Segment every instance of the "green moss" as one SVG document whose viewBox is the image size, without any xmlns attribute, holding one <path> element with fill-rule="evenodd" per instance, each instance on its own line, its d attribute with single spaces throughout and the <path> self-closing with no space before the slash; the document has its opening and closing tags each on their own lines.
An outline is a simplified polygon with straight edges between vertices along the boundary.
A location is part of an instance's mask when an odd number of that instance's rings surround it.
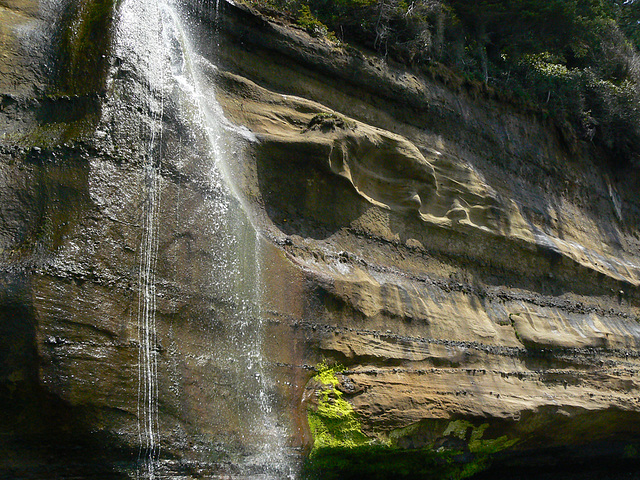
<svg viewBox="0 0 640 480">
<path fill-rule="evenodd" d="M 478 428 L 471 423 L 464 420 L 457 420 L 449 423 L 443 434 L 445 436 L 454 436 L 464 441 L 469 434 L 468 447 L 471 453 L 483 455 L 490 455 L 509 448 L 517 443 L 518 439 L 509 439 L 506 435 L 495 439 L 483 439 L 484 433 L 489 426 L 488 423 L 481 424 Z"/>
<path fill-rule="evenodd" d="M 331 447 L 338 448 L 351 448 L 368 444 L 372 441 L 362 433 L 362 426 L 358 415 L 349 402 L 342 398 L 343 394 L 336 387 L 340 384 L 336 374 L 345 369 L 339 365 L 331 367 L 324 362 L 318 365 L 314 379 L 324 385 L 318 392 L 318 404 L 316 410 L 310 409 L 308 413 L 308 421 L 314 440 L 314 451 L 321 448 Z"/>
<path fill-rule="evenodd" d="M 91 135 L 94 130 L 95 120 L 94 116 L 89 113 L 86 117 L 79 120 L 68 122 L 57 122 L 43 123 L 34 126 L 24 133 L 8 135 L 5 139 L 11 143 L 26 148 L 38 147 L 46 149 L 53 149 L 68 142 L 76 141 Z"/>
<path fill-rule="evenodd" d="M 510 323 L 514 331 L 517 340 L 524 344 L 524 342 L 516 327 L 515 323 L 515 319 L 513 317 L 521 315 L 518 313 L 511 313 L 508 315 Z"/>
<path fill-rule="evenodd" d="M 331 366 L 326 362 L 322 362 L 316 366 L 316 375 L 312 378 L 318 381 L 325 385 L 330 386 L 336 387 L 339 385 L 339 381 L 336 375 L 337 373 L 341 373 L 344 369 L 343 365 L 338 364 Z"/>
<path fill-rule="evenodd" d="M 111 31 L 117 0 L 80 0 L 76 2 L 70 2 L 61 16 L 60 26 L 53 40 L 57 50 L 54 77 L 47 94 L 39 98 L 36 119 L 37 124 L 31 125 L 21 133 L 15 133 L 5 136 L 5 140 L 24 148 L 39 147 L 45 149 L 52 149 L 63 144 L 80 140 L 91 135 L 100 117 L 101 96 L 105 88 L 110 50 L 112 41 Z"/>
<path fill-rule="evenodd" d="M 340 384 L 338 374 L 345 369 L 341 366 L 322 362 L 316 368 L 316 375 L 312 378 L 321 385 L 317 392 L 317 406 L 308 410 L 308 421 L 314 440 L 313 448 L 305 468 L 304 478 L 313 479 L 405 479 L 461 480 L 472 476 L 488 467 L 494 454 L 514 446 L 519 441 L 505 435 L 495 438 L 484 438 L 490 423 L 476 425 L 466 420 L 428 420 L 391 431 L 383 438 L 371 438 L 363 433 L 361 418 L 337 388 Z M 403 448 L 415 444 L 423 448 Z M 409 443 L 402 441 L 408 439 Z"/>
<path fill-rule="evenodd" d="M 388 436 L 390 445 L 397 445 L 398 441 L 403 438 L 410 437 L 414 435 L 420 430 L 421 424 L 419 423 L 416 423 L 391 431 Z"/>
</svg>

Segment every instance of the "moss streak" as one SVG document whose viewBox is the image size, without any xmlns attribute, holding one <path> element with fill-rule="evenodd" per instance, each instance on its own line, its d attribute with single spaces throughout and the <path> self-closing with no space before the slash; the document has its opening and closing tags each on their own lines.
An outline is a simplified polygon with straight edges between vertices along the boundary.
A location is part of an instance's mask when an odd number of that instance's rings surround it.
<svg viewBox="0 0 640 480">
<path fill-rule="evenodd" d="M 61 61 L 59 69 L 60 94 L 79 95 L 101 92 L 104 88 L 108 64 L 107 60 L 111 45 L 111 31 L 113 16 L 116 0 L 81 0 L 67 15 L 67 20 L 61 35 L 59 48 Z"/>
</svg>

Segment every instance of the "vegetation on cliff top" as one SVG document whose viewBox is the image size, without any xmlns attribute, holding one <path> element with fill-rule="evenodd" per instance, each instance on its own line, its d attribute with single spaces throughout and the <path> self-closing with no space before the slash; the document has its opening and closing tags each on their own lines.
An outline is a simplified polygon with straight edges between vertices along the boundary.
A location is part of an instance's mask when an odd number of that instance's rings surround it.
<svg viewBox="0 0 640 480">
<path fill-rule="evenodd" d="M 568 146 L 574 150 L 579 139 L 597 145 L 614 166 L 640 165 L 640 72 L 640 0 L 282 0 L 247 0 L 264 12 L 288 18 L 314 34 L 376 50 L 389 58 L 456 85 L 469 87 L 521 106 L 531 107 L 552 120 L 561 128 Z"/>
</svg>

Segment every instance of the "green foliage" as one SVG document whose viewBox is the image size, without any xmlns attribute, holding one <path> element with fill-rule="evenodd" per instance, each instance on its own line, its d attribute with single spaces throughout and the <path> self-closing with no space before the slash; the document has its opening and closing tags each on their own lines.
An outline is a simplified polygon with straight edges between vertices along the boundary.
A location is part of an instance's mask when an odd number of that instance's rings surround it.
<svg viewBox="0 0 640 480">
<path fill-rule="evenodd" d="M 440 0 L 246 0 L 260 7 L 268 8 L 293 17 L 299 25 L 317 35 L 337 35 L 341 41 L 362 45 L 418 69 L 454 87 L 465 86 L 475 92 L 483 92 L 528 108 L 534 108 L 557 124 L 571 149 L 581 140 L 591 142 L 601 148 L 613 165 L 623 167 L 640 162 L 640 56 L 637 49 L 640 44 L 640 0 Z"/>
<path fill-rule="evenodd" d="M 507 53 L 513 56 L 529 53 L 538 53 L 543 51 L 562 52 L 577 58 L 585 56 L 595 31 L 599 28 L 599 24 L 608 20 L 612 16 L 606 0 L 484 0 L 473 2 L 462 0 L 449 0 L 456 15 L 460 18 L 466 29 L 476 39 L 489 45 L 493 52 Z"/>
<path fill-rule="evenodd" d="M 637 48 L 640 47 L 640 2 L 636 0 L 630 1 L 621 0 L 615 2 L 619 13 L 619 18 L 618 20 L 620 27 L 626 36 Z"/>
<path fill-rule="evenodd" d="M 457 480 L 470 477 L 465 471 L 466 466 L 457 452 L 437 452 L 431 449 L 418 449 L 414 450 L 396 449 L 378 445 L 370 445 L 348 449 L 332 447 L 319 450 L 307 462 L 303 470 L 303 478 L 310 480 L 337 480 L 366 479 L 370 480 L 409 479 L 438 480 Z"/>
<path fill-rule="evenodd" d="M 302 5 L 299 10 L 298 13 L 297 23 L 306 30 L 310 33 L 320 36 L 325 36 L 329 33 L 327 27 L 312 14 L 310 9 L 308 5 Z"/>
</svg>

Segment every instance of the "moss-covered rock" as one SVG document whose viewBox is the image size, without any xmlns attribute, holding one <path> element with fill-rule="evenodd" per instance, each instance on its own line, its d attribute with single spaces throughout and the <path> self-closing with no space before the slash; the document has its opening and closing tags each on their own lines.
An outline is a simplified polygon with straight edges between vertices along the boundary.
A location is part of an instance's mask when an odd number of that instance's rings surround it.
<svg viewBox="0 0 640 480">
<path fill-rule="evenodd" d="M 305 466 L 302 477 L 309 480 L 329 480 L 368 479 L 373 480 L 406 479 L 443 480 L 468 478 L 465 472 L 467 467 L 465 455 L 455 452 L 438 452 L 431 449 L 410 450 L 393 448 L 382 445 L 371 445 L 349 448 L 331 447 L 318 450 L 309 460 Z"/>
<path fill-rule="evenodd" d="M 313 452 L 325 448 L 351 448 L 368 445 L 372 442 L 362 431 L 362 427 L 358 415 L 354 410 L 351 404 L 343 398 L 343 393 L 336 388 L 339 384 L 336 374 L 345 368 L 339 365 L 330 366 L 323 362 L 317 366 L 317 374 L 312 378 L 321 385 L 317 392 L 317 407 L 308 410 L 309 425 L 314 439 Z"/>
<path fill-rule="evenodd" d="M 313 448 L 305 466 L 304 477 L 311 479 L 347 479 L 351 478 L 384 479 L 398 478 L 443 479 L 455 480 L 468 478 L 485 469 L 491 464 L 492 455 L 514 446 L 519 440 L 503 435 L 497 438 L 483 438 L 490 424 L 486 423 L 477 426 L 468 420 L 434 421 L 422 422 L 375 436 L 368 436 L 363 433 L 360 418 L 350 403 L 343 398 L 344 394 L 340 389 L 338 374 L 345 370 L 341 365 L 330 365 L 323 360 L 316 368 L 317 373 L 312 379 L 318 386 L 316 393 L 317 404 L 308 410 L 309 427 L 313 436 Z M 424 435 L 425 428 L 429 430 L 426 435 L 429 440 L 422 443 L 419 448 L 406 448 L 404 439 Z"/>
</svg>

